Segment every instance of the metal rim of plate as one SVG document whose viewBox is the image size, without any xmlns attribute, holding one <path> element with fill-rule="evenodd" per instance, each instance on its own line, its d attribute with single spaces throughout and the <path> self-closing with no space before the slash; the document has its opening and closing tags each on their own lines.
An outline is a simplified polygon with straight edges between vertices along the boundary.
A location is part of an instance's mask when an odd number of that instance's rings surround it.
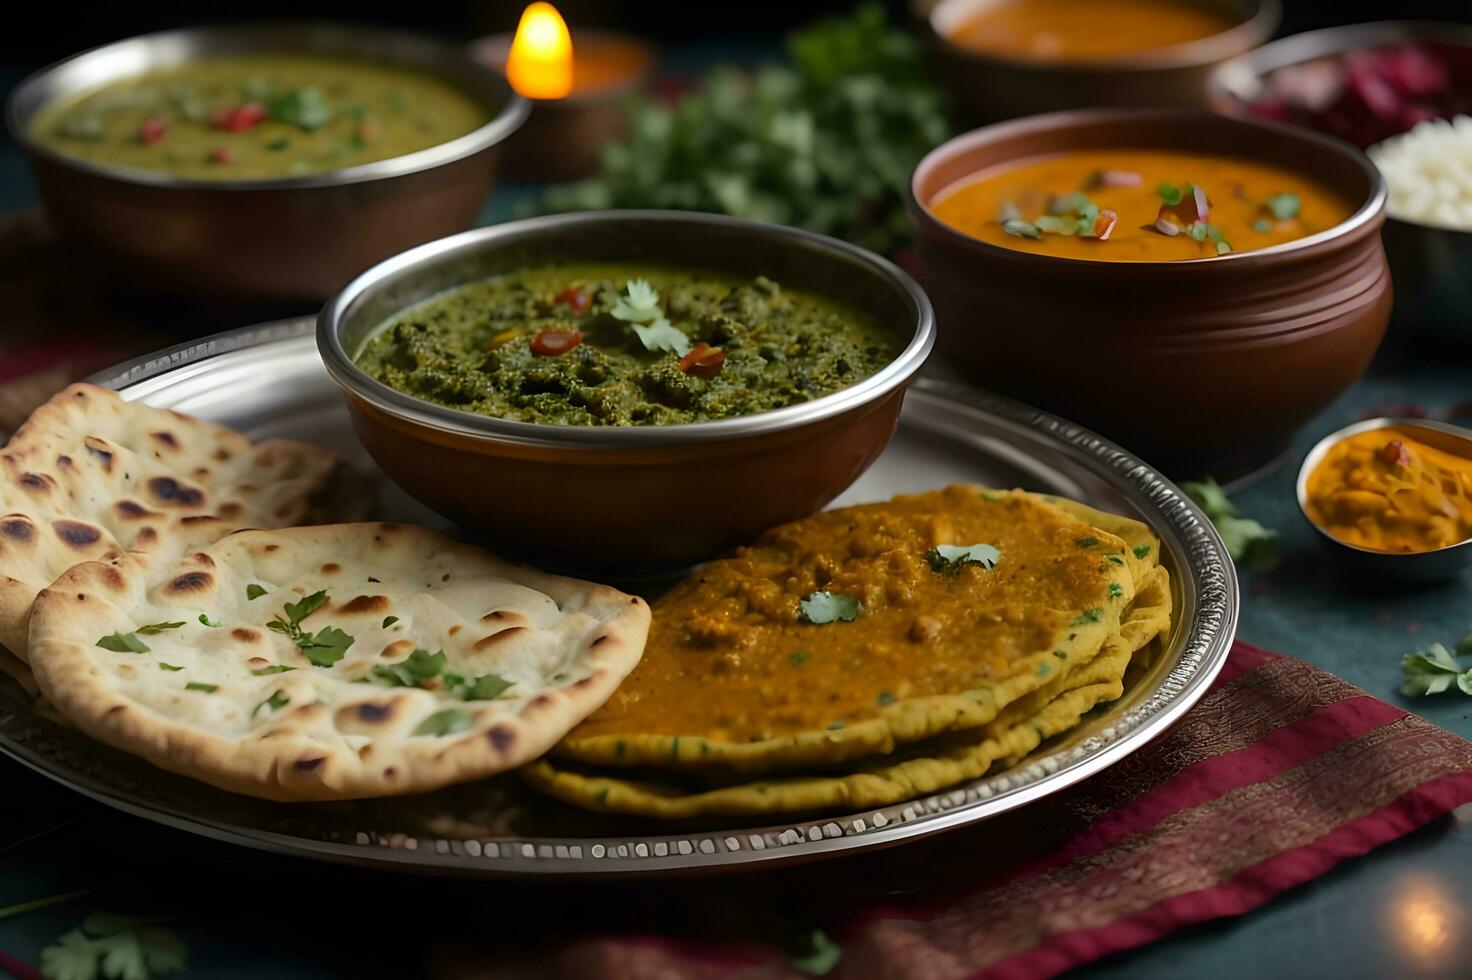
<svg viewBox="0 0 1472 980">
<path fill-rule="evenodd" d="M 1148 517 L 1181 575 L 1182 615 L 1154 688 L 1084 739 L 1049 750 L 1013 768 L 933 795 L 848 815 L 752 827 L 671 834 L 617 835 L 568 838 L 500 837 L 471 840 L 338 829 L 314 838 L 254 827 L 134 792 L 138 782 L 103 765 L 84 765 L 74 761 L 93 744 L 31 714 L 0 711 L 0 751 L 62 784 L 120 810 L 212 838 L 284 854 L 401 871 L 494 878 L 629 877 L 756 870 L 891 845 L 974 823 L 1051 795 L 1114 764 L 1168 729 L 1203 695 L 1225 662 L 1235 633 L 1239 596 L 1234 568 L 1216 531 L 1180 490 L 1146 464 L 1094 434 L 1047 413 L 952 382 L 922 379 L 911 389 L 911 399 L 969 412 L 1021 440 L 1053 444 Z M 293 356 L 316 356 L 310 318 L 233 330 L 131 361 L 91 377 L 94 383 L 123 390 L 178 372 L 206 370 L 209 359 L 256 356 L 265 345 L 291 346 Z"/>
</svg>

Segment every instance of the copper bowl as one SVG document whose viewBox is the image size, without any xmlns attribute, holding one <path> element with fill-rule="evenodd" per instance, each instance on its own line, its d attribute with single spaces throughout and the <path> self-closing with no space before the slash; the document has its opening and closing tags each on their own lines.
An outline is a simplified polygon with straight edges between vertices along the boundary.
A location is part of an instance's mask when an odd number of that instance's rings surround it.
<svg viewBox="0 0 1472 980">
<path fill-rule="evenodd" d="M 1472 231 L 1436 225 L 1396 216 L 1391 208 L 1384 232 L 1386 248 L 1399 296 L 1395 316 L 1397 334 L 1404 327 L 1426 337 L 1450 342 L 1465 349 L 1472 348 L 1472 329 L 1465 312 L 1472 303 Z M 1250 103 L 1264 95 L 1278 72 L 1311 70 L 1316 62 L 1341 58 L 1345 53 L 1402 44 L 1428 44 L 1472 50 L 1472 24 L 1413 21 L 1388 21 L 1322 29 L 1284 38 L 1220 65 L 1208 81 L 1212 108 L 1229 115 L 1251 118 Z"/>
<path fill-rule="evenodd" d="M 524 120 L 530 108 L 497 73 L 474 63 L 460 47 L 388 31 L 324 24 L 264 24 L 183 29 L 137 37 L 93 49 L 40 71 L 20 83 L 7 101 L 7 123 L 11 135 L 25 151 L 50 218 L 66 238 L 90 252 L 115 279 L 136 287 L 218 299 L 270 302 L 320 301 L 365 268 L 408 247 L 470 227 L 492 191 L 498 147 Z M 289 178 L 240 181 L 182 179 L 164 173 L 77 160 L 41 145 L 28 132 L 32 117 L 48 103 L 115 80 L 209 56 L 253 53 L 310 53 L 374 59 L 434 74 L 481 98 L 496 113 L 487 124 L 455 140 L 406 155 L 344 169 Z"/>
<path fill-rule="evenodd" d="M 816 512 L 850 485 L 877 458 L 894 432 L 907 384 L 931 351 L 934 329 L 930 303 L 912 279 L 888 261 L 848 244 L 800 230 L 704 214 L 654 211 L 611 211 L 550 216 L 479 229 L 418 247 L 382 263 L 357 278 L 329 302 L 319 317 L 318 344 L 329 372 L 344 390 L 358 436 L 382 469 L 412 495 L 447 518 L 487 534 L 496 548 L 562 568 L 633 572 L 683 566 L 749 540 L 766 528 Z M 866 312 L 895 334 L 903 349 L 887 367 L 847 388 L 799 405 L 739 418 L 691 424 L 639 427 L 560 426 L 503 420 L 438 406 L 385 386 L 357 367 L 352 358 L 382 325 L 409 306 L 450 288 L 532 265 L 576 261 L 655 262 L 742 275 L 766 274 L 785 285 L 826 295 Z"/>
<path fill-rule="evenodd" d="M 987 122 L 1058 110 L 1103 106 L 1206 106 L 1207 80 L 1218 65 L 1271 39 L 1281 19 L 1280 0 L 1180 0 L 1221 10 L 1237 22 L 1231 29 L 1191 42 L 1105 60 L 1050 61 L 997 55 L 970 50 L 949 40 L 962 23 L 996 0 L 940 0 L 928 13 L 938 71 L 961 111 L 974 122 Z"/>
<path fill-rule="evenodd" d="M 1212 475 L 1224 480 L 1252 471 L 1285 450 L 1293 433 L 1355 382 L 1367 368 L 1385 332 L 1392 302 L 1391 280 L 1380 238 L 1387 192 L 1377 168 L 1348 145 L 1295 128 L 1226 118 L 1195 110 L 1088 110 L 1047 115 L 977 130 L 942 145 L 921 162 L 912 178 L 910 208 L 919 229 L 918 274 L 936 308 L 939 351 L 961 372 L 992 388 L 1088 425 L 1179 476 Z M 1017 251 L 979 241 L 939 221 L 927 206 L 943 189 L 984 168 L 1039 155 L 1119 146 L 1172 149 L 1248 157 L 1313 174 L 1360 204 L 1352 215 L 1334 228 L 1268 249 L 1179 262 L 1093 262 Z"/>
</svg>

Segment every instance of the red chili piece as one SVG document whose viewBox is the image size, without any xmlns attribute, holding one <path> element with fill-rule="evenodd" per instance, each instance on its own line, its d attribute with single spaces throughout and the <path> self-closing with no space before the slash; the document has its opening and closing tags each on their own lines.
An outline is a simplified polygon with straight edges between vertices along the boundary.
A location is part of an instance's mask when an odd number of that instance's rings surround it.
<svg viewBox="0 0 1472 980">
<path fill-rule="evenodd" d="M 163 120 L 156 117 L 149 117 L 141 123 L 138 133 L 139 140 L 145 145 L 153 145 L 159 142 L 167 133 L 167 123 Z"/>
<path fill-rule="evenodd" d="M 725 350 L 712 346 L 703 341 L 696 344 L 694 348 L 679 360 L 679 369 L 686 374 L 705 379 L 713 378 L 721 371 L 725 360 Z"/>
<path fill-rule="evenodd" d="M 1096 219 L 1092 237 L 1102 241 L 1110 238 L 1118 223 L 1119 219 L 1117 212 L 1107 209 L 1101 209 Z"/>
<path fill-rule="evenodd" d="M 1399 440 L 1392 440 L 1381 449 L 1381 458 L 1390 465 L 1404 467 L 1409 465 L 1411 461 L 1411 454 L 1403 442 Z"/>
<path fill-rule="evenodd" d="M 585 313 L 591 305 L 591 298 L 587 293 L 576 287 L 570 286 L 558 293 L 554 298 L 554 304 L 564 304 L 579 314 Z"/>
<path fill-rule="evenodd" d="M 568 352 L 577 347 L 582 341 L 581 332 L 575 329 L 570 330 L 554 328 L 540 330 L 531 343 L 531 349 L 534 355 L 544 357 L 559 356 Z"/>
<path fill-rule="evenodd" d="M 226 164 L 231 162 L 231 153 L 226 147 L 216 147 L 209 153 L 209 161 L 219 164 Z"/>
<path fill-rule="evenodd" d="M 215 128 L 228 132 L 237 133 L 248 131 L 266 119 L 269 113 L 264 105 L 258 102 L 250 102 L 239 106 L 212 114 L 210 118 Z"/>
</svg>

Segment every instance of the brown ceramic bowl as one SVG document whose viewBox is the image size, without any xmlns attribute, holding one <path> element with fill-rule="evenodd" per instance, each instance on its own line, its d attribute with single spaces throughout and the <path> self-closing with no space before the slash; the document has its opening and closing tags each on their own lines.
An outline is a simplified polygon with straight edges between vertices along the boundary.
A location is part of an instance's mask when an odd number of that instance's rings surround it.
<svg viewBox="0 0 1472 980">
<path fill-rule="evenodd" d="M 1281 20 L 1280 0 L 1179 0 L 1220 10 L 1237 22 L 1230 30 L 1195 41 L 1107 60 L 1087 61 L 1055 61 L 1006 57 L 967 49 L 949 40 L 959 26 L 996 0 L 939 0 L 928 13 L 934 44 L 936 67 L 961 112 L 974 122 L 987 122 L 1058 110 L 1104 106 L 1206 106 L 1207 80 L 1218 65 L 1269 40 Z"/>
<path fill-rule="evenodd" d="M 129 285 L 185 295 L 258 302 L 320 301 L 368 266 L 408 247 L 471 227 L 493 188 L 498 145 L 522 123 L 530 108 L 495 71 L 475 64 L 461 48 L 394 32 L 336 25 L 292 24 L 193 28 L 135 37 L 88 51 L 31 75 L 12 92 L 6 109 L 9 132 L 26 152 L 48 214 L 61 233 L 99 260 L 98 269 Z M 435 74 L 480 98 L 495 114 L 485 125 L 460 138 L 410 154 L 340 170 L 288 178 L 242 181 L 190 180 L 162 173 L 77 160 L 41 145 L 28 134 L 30 120 L 45 105 L 108 82 L 207 56 L 254 53 L 310 53 L 374 59 Z"/>
<path fill-rule="evenodd" d="M 1392 201 L 1383 235 L 1399 298 L 1395 312 L 1395 331 L 1405 328 L 1427 337 L 1451 342 L 1465 349 L 1472 348 L 1472 327 L 1465 313 L 1472 301 L 1472 231 L 1396 217 Z M 1251 119 L 1250 103 L 1269 93 L 1274 82 L 1288 73 L 1315 71 L 1323 61 L 1338 60 L 1350 52 L 1406 44 L 1427 44 L 1445 48 L 1463 48 L 1472 54 L 1472 24 L 1409 21 L 1388 21 L 1322 29 L 1280 39 L 1221 65 L 1209 79 L 1210 106 L 1222 113 Z"/>
<path fill-rule="evenodd" d="M 460 524 L 485 532 L 497 548 L 560 567 L 629 572 L 681 566 L 747 541 L 771 526 L 814 513 L 843 491 L 874 461 L 893 435 L 907 384 L 931 351 L 934 329 L 929 301 L 912 279 L 892 264 L 855 246 L 791 228 L 688 212 L 612 211 L 550 216 L 479 229 L 410 250 L 362 274 L 327 304 L 319 318 L 318 343 L 329 372 L 343 388 L 360 439 L 384 471 L 418 500 Z M 849 387 L 806 403 L 735 419 L 667 426 L 629 427 L 558 426 L 503 420 L 438 406 L 385 386 L 358 368 L 352 358 L 385 322 L 411 305 L 455 286 L 545 262 L 647 261 L 742 275 L 767 274 L 782 284 L 826 295 L 865 312 L 893 332 L 902 350 L 885 369 Z"/>
<path fill-rule="evenodd" d="M 910 207 L 919 229 L 918 273 L 936 309 L 939 351 L 961 372 L 992 388 L 1086 424 L 1180 476 L 1212 474 L 1223 480 L 1249 471 L 1285 450 L 1292 434 L 1363 375 L 1384 334 L 1392 303 L 1391 281 L 1380 239 L 1386 198 L 1384 182 L 1369 160 L 1347 145 L 1295 128 L 1221 117 L 1197 110 L 1078 110 L 978 129 L 944 144 L 922 160 L 912 179 Z M 1173 149 L 1249 157 L 1313 174 L 1360 204 L 1349 219 L 1329 230 L 1267 249 L 1181 262 L 1094 262 L 1021 252 L 979 241 L 940 222 L 927 206 L 943 189 L 984 168 L 1037 155 L 1116 146 Z"/>
</svg>

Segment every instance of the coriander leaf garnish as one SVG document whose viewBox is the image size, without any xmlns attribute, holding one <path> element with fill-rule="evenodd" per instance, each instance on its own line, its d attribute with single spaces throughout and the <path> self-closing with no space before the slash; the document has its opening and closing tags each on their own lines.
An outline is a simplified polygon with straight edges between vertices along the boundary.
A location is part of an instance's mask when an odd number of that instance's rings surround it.
<svg viewBox="0 0 1472 980">
<path fill-rule="evenodd" d="M 1088 536 L 1075 540 L 1075 546 L 1082 549 L 1092 548 L 1099 544 L 1098 537 Z"/>
<path fill-rule="evenodd" d="M 1151 545 L 1144 543 L 1135 545 L 1132 551 L 1133 555 L 1138 559 L 1144 559 L 1152 550 Z"/>
<path fill-rule="evenodd" d="M 115 633 L 99 638 L 96 646 L 115 652 L 148 653 L 151 648 L 133 633 Z"/>
<path fill-rule="evenodd" d="M 471 725 L 472 719 L 469 713 L 458 709 L 445 709 L 436 712 L 425 718 L 413 731 L 413 735 L 442 737 L 462 731 Z"/>
<path fill-rule="evenodd" d="M 1036 224 L 1019 219 L 1008 219 L 1002 223 L 1003 230 L 1007 235 L 1035 240 L 1042 240 L 1043 232 Z"/>
<path fill-rule="evenodd" d="M 799 667 L 806 663 L 811 657 L 811 653 L 804 651 L 799 651 L 790 654 L 788 660 L 790 665 L 794 667 Z"/>
<path fill-rule="evenodd" d="M 807 938 L 805 949 L 791 958 L 789 962 L 793 968 L 803 973 L 815 976 L 822 976 L 831 972 L 843 956 L 842 949 L 820 929 L 814 929 Z"/>
<path fill-rule="evenodd" d="M 1181 203 L 1184 198 L 1184 191 L 1179 187 L 1168 182 L 1162 182 L 1156 191 L 1166 206 L 1173 206 Z"/>
<path fill-rule="evenodd" d="M 1230 556 L 1236 561 L 1255 571 L 1268 571 L 1276 565 L 1278 559 L 1277 546 L 1278 532 L 1265 527 L 1255 520 L 1240 517 L 1235 506 L 1216 482 L 1209 479 L 1200 483 L 1182 483 L 1182 488 L 1217 529 Z"/>
<path fill-rule="evenodd" d="M 223 623 L 213 620 L 205 614 L 201 613 L 198 618 L 198 621 L 205 626 L 213 628 L 219 628 Z"/>
<path fill-rule="evenodd" d="M 253 600 L 261 596 L 266 594 L 268 590 L 264 587 L 255 583 L 251 583 L 246 586 L 246 594 L 247 600 Z"/>
<path fill-rule="evenodd" d="M 885 691 L 878 694 L 876 701 L 879 706 L 886 706 L 894 703 L 896 699 L 892 693 Z"/>
<path fill-rule="evenodd" d="M 298 645 L 313 665 L 321 667 L 329 667 L 340 661 L 354 642 L 354 637 L 335 627 L 327 627 L 314 634 L 303 634 L 303 638 L 306 642 L 299 640 Z"/>
<path fill-rule="evenodd" d="M 327 590 L 321 590 L 306 596 L 294 603 L 289 602 L 284 604 L 284 608 L 292 625 L 297 625 L 325 603 L 327 599 Z"/>
<path fill-rule="evenodd" d="M 1400 690 L 1406 697 L 1422 697 L 1441 693 L 1450 689 L 1455 685 L 1463 694 L 1472 695 L 1472 669 L 1464 670 L 1443 644 L 1435 643 L 1425 649 L 1406 656 L 1402 661 L 1403 679 Z"/>
<path fill-rule="evenodd" d="M 799 601 L 799 618 L 802 622 L 818 625 L 829 624 L 837 621 L 850 622 L 858 618 L 862 611 L 862 605 L 856 598 L 824 591 L 816 591 Z"/>
<path fill-rule="evenodd" d="M 1272 232 L 1274 227 L 1272 222 L 1266 219 L 1258 219 L 1252 223 L 1251 227 L 1253 231 L 1262 234 L 1267 234 Z"/>
<path fill-rule="evenodd" d="M 95 980 L 98 976 L 110 980 L 148 980 L 184 970 L 186 946 L 172 930 L 153 925 L 139 918 L 101 913 L 93 913 L 84 919 L 81 927 L 68 931 L 42 950 L 40 960 L 43 974 L 54 980 Z"/>
<path fill-rule="evenodd" d="M 683 357 L 690 352 L 693 346 L 688 336 L 671 324 L 661 309 L 659 293 L 643 278 L 626 282 L 625 294 L 621 295 L 610 312 L 613 317 L 629 324 L 647 351 L 671 351 Z"/>
<path fill-rule="evenodd" d="M 1121 566 L 1125 564 L 1124 559 L 1119 555 L 1109 555 L 1105 558 L 1110 563 Z"/>
<path fill-rule="evenodd" d="M 1286 221 L 1297 217 L 1301 210 L 1301 200 L 1297 194 L 1285 192 L 1272 196 L 1264 202 L 1263 207 L 1268 211 L 1279 221 Z"/>
<path fill-rule="evenodd" d="M 1121 584 L 1117 582 L 1110 582 L 1108 588 L 1108 594 L 1110 598 L 1117 598 L 1121 597 L 1123 592 Z"/>
<path fill-rule="evenodd" d="M 256 676 L 262 676 L 292 671 L 296 669 L 295 667 L 283 664 L 274 664 L 262 668 L 254 669 L 250 672 Z"/>
<path fill-rule="evenodd" d="M 269 100 L 267 107 L 271 119 L 293 125 L 305 131 L 312 131 L 320 128 L 332 120 L 332 112 L 321 89 L 309 86 L 293 89 L 278 97 Z"/>
<path fill-rule="evenodd" d="M 327 590 L 320 590 L 295 602 L 284 603 L 284 609 L 288 617 L 284 620 L 278 615 L 266 624 L 268 629 L 282 634 L 293 640 L 314 666 L 329 667 L 339 662 L 356 639 L 337 627 L 328 626 L 314 633 L 303 631 L 300 627 L 301 621 L 323 605 L 327 599 Z"/>
<path fill-rule="evenodd" d="M 195 690 L 207 693 L 212 693 L 218 689 L 218 685 L 214 684 L 199 682 L 188 682 L 185 687 L 186 690 Z"/>
<path fill-rule="evenodd" d="M 290 697 L 282 692 L 278 690 L 265 700 L 257 704 L 252 713 L 252 718 L 263 708 L 267 708 L 273 713 L 278 711 L 290 703 Z"/>
<path fill-rule="evenodd" d="M 174 621 L 170 622 L 163 622 L 146 625 L 139 627 L 136 632 L 141 634 L 150 635 L 157 634 L 165 631 L 180 628 L 186 624 L 182 621 Z"/>
<path fill-rule="evenodd" d="M 417 647 L 405 660 L 391 664 L 376 665 L 363 680 L 391 687 L 410 687 L 419 686 L 420 682 L 440 675 L 444 670 L 447 658 L 442 650 L 432 653 Z M 453 674 L 447 674 L 445 678 L 447 685 L 451 683 L 450 679 L 455 678 L 457 682 L 463 682 L 463 678 Z"/>
<path fill-rule="evenodd" d="M 176 672 L 185 669 L 181 666 L 174 665 L 161 661 L 157 664 L 161 670 L 169 672 Z"/>
<path fill-rule="evenodd" d="M 956 575 L 965 564 L 976 564 L 987 570 L 994 568 L 1001 556 L 1000 551 L 994 547 L 986 544 L 974 544 L 969 546 L 939 545 L 926 551 L 923 556 L 933 571 L 942 574 Z"/>
<path fill-rule="evenodd" d="M 399 617 L 390 615 L 384 618 L 381 624 L 381 628 L 387 629 L 388 628 L 399 621 Z"/>
<path fill-rule="evenodd" d="M 1070 625 L 1075 626 L 1100 622 L 1102 615 L 1102 610 L 1098 608 L 1093 608 L 1083 611 Z"/>
<path fill-rule="evenodd" d="M 510 688 L 515 686 L 515 682 L 509 681 L 497 674 L 491 673 L 477 677 L 473 682 L 463 686 L 460 691 L 461 698 L 467 701 L 492 700 L 497 698 Z"/>
</svg>

